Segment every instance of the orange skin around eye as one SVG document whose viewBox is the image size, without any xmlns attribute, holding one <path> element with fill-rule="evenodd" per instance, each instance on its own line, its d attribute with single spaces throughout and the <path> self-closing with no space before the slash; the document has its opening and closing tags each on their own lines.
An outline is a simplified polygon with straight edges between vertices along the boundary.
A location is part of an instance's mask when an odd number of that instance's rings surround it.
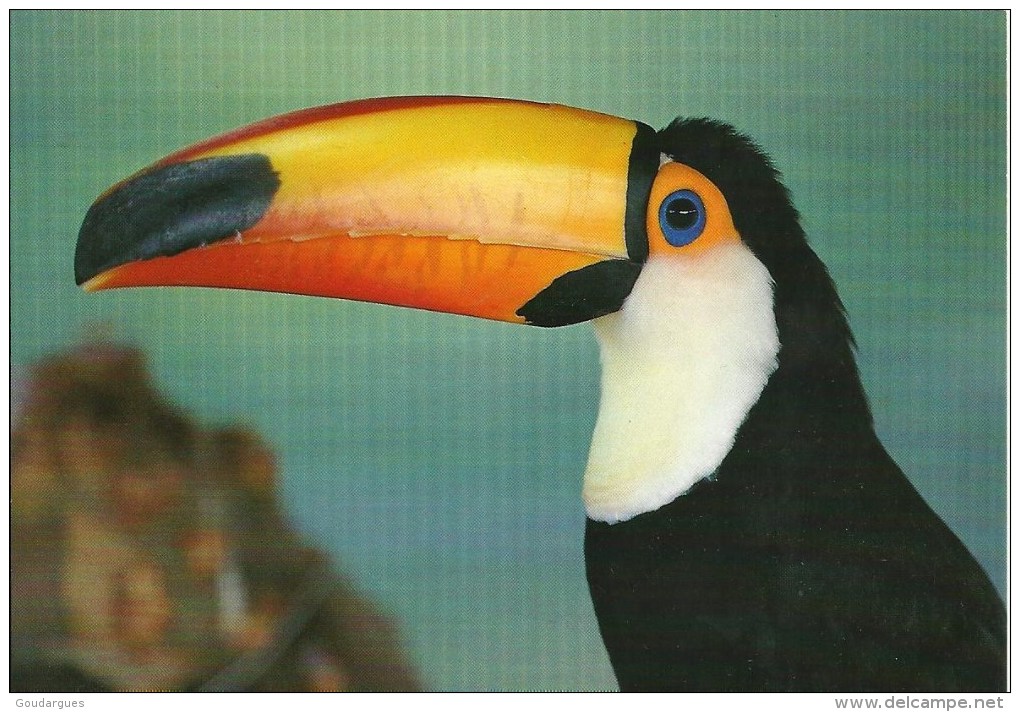
<svg viewBox="0 0 1020 712">
<path fill-rule="evenodd" d="M 670 162 L 661 167 L 654 181 L 650 195 L 646 220 L 650 257 L 661 255 L 681 255 L 693 257 L 704 254 L 725 242 L 739 241 L 740 237 L 733 223 L 726 199 L 715 185 L 701 173 L 683 164 Z M 659 206 L 673 192 L 683 189 L 690 190 L 701 198 L 706 212 L 706 222 L 703 232 L 689 244 L 679 247 L 670 244 L 666 239 L 659 222 Z"/>
</svg>

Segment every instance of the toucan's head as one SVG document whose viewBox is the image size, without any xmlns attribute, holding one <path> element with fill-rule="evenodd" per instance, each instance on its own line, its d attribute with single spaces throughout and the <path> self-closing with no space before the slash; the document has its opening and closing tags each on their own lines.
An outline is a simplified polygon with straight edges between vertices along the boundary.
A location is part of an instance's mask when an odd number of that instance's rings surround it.
<svg viewBox="0 0 1020 712">
<path fill-rule="evenodd" d="M 791 204 L 771 165 L 751 143 L 726 126 L 705 120 L 677 121 L 658 133 L 643 123 L 561 106 L 487 98 L 422 97 L 366 100 L 301 111 L 264 121 L 175 153 L 109 189 L 90 208 L 81 229 L 75 259 L 76 280 L 88 290 L 147 285 L 186 285 L 255 289 L 363 300 L 542 326 L 560 326 L 599 318 L 605 372 L 630 371 L 630 375 L 603 378 L 603 402 L 585 488 L 590 514 L 608 520 L 627 518 L 669 500 L 687 479 L 708 475 L 732 444 L 733 433 L 750 406 L 746 394 L 737 397 L 701 392 L 717 378 L 732 383 L 734 370 L 748 373 L 751 405 L 775 367 L 785 321 L 778 309 L 786 272 L 798 272 L 790 282 L 828 281 L 823 270 L 804 267 L 808 250 Z M 656 400 L 677 398 L 715 416 L 693 429 L 726 433 L 712 444 L 684 438 L 665 449 L 657 443 L 675 430 L 691 430 L 686 410 L 638 423 L 624 411 L 636 407 L 627 392 Z M 632 441 L 633 450 L 665 453 L 637 468 L 656 473 L 622 478 L 598 473 L 623 468 L 619 456 L 598 445 L 601 431 Z M 656 373 L 673 369 L 690 376 L 674 395 Z M 676 451 L 704 453 L 678 468 Z"/>
</svg>

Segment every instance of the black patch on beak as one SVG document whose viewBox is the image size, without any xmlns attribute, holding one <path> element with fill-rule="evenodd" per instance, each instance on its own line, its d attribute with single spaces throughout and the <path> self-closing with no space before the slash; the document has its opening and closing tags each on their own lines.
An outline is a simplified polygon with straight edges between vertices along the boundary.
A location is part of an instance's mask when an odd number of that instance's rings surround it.
<svg viewBox="0 0 1020 712">
<path fill-rule="evenodd" d="M 515 312 L 525 319 L 527 324 L 546 327 L 562 326 L 586 321 L 618 311 L 631 291 L 642 268 L 641 264 L 628 260 L 607 260 L 565 274 L 559 277 Z"/>
<path fill-rule="evenodd" d="M 256 224 L 264 215 L 280 185 L 280 181 L 267 156 L 260 154 L 245 154 L 233 156 L 215 157 L 154 168 L 128 180 L 97 201 L 89 210 L 80 229 L 75 258 L 75 278 L 79 285 L 104 271 L 124 263 L 161 256 L 171 256 L 189 249 L 232 237 Z"/>
<path fill-rule="evenodd" d="M 656 131 L 647 125 L 637 121 L 637 132 L 634 138 L 629 160 L 625 218 L 625 237 L 629 260 L 639 263 L 644 263 L 648 259 L 649 249 L 646 226 L 646 219 L 651 188 L 660 166 L 660 153 Z"/>
</svg>

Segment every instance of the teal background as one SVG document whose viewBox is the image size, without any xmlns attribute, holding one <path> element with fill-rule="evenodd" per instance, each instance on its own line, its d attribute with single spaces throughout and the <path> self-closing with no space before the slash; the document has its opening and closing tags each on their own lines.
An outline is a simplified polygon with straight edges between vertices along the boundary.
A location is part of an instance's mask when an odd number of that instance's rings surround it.
<svg viewBox="0 0 1020 712">
<path fill-rule="evenodd" d="M 205 290 L 136 290 L 84 295 L 73 284 L 72 258 L 78 226 L 91 201 L 107 186 L 176 148 L 262 117 L 310 105 L 378 95 L 455 93 L 494 95 L 570 104 L 663 125 L 679 114 L 726 119 L 761 142 L 783 171 L 814 247 L 829 266 L 851 315 L 863 374 L 883 441 L 923 494 L 975 552 L 1002 591 L 1006 584 L 1006 15 L 1001 12 L 702 12 L 337 12 L 333 13 L 17 12 L 11 13 L 11 356 L 15 368 L 74 342 L 102 325 L 149 353 L 160 384 L 184 407 L 208 422 L 245 420 L 269 437 L 282 456 L 286 505 L 295 524 L 396 617 L 429 686 L 439 689 L 612 689 L 615 683 L 598 635 L 583 575 L 580 481 L 597 402 L 597 351 L 590 325 L 549 331 L 377 306 L 298 297 Z"/>
</svg>

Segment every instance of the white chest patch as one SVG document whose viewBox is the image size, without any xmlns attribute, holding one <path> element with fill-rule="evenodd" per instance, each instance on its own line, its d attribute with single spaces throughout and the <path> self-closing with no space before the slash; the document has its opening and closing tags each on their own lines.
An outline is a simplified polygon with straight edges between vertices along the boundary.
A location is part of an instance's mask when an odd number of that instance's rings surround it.
<svg viewBox="0 0 1020 712">
<path fill-rule="evenodd" d="M 733 445 L 735 434 L 776 368 L 779 344 L 773 308 L 773 283 L 767 270 L 746 246 L 735 243 L 717 246 L 708 253 L 694 257 L 653 257 L 647 262 L 622 310 L 594 321 L 602 360 L 601 400 L 583 486 L 583 496 L 589 518 L 613 523 L 666 505 L 716 470 Z"/>
</svg>

